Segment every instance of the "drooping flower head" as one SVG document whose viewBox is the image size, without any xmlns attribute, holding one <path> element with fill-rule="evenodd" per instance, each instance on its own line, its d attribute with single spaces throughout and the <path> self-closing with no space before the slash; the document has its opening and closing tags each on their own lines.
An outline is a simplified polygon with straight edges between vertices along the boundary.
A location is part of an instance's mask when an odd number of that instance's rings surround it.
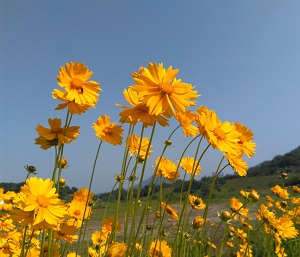
<svg viewBox="0 0 300 257">
<path fill-rule="evenodd" d="M 229 153 L 225 153 L 224 155 L 227 159 L 232 168 L 237 172 L 239 176 L 246 176 L 247 174 L 248 164 L 242 159 L 240 155 L 239 156 L 233 155 Z"/>
<path fill-rule="evenodd" d="M 178 214 L 177 214 L 175 209 L 163 202 L 161 202 L 161 206 L 162 208 L 167 214 L 172 216 L 174 220 L 178 220 L 179 219 Z"/>
<path fill-rule="evenodd" d="M 61 67 L 58 76 L 57 75 L 58 84 L 67 91 L 65 93 L 63 96 L 64 100 L 73 101 L 77 104 L 82 105 L 88 105 L 94 107 L 96 102 L 98 101 L 99 92 L 101 91 L 100 86 L 97 82 L 93 81 L 88 81 L 94 73 L 88 70 L 88 68 L 85 64 L 76 62 L 69 62 L 71 63 L 66 63 L 65 67 Z"/>
<path fill-rule="evenodd" d="M 253 141 L 253 132 L 245 126 L 240 123 L 236 122 L 237 123 L 233 123 L 233 124 L 238 132 L 242 135 L 239 136 L 239 142 L 238 142 L 241 146 L 242 147 L 242 151 L 249 157 L 252 157 L 255 153 L 256 142 L 255 144 Z"/>
<path fill-rule="evenodd" d="M 196 136 L 199 132 L 199 130 L 196 126 L 192 125 L 192 122 L 194 122 L 196 117 L 196 115 L 191 111 L 189 110 L 185 112 L 180 112 L 176 113 L 176 120 L 181 124 L 183 131 L 185 137 L 192 136 L 192 137 Z"/>
<path fill-rule="evenodd" d="M 175 115 L 176 112 L 182 112 L 186 111 L 186 107 L 190 107 L 196 105 L 195 99 L 197 99 L 199 95 L 196 91 L 192 89 L 195 87 L 180 80 L 174 77 L 178 74 L 179 70 L 173 70 L 172 65 L 167 69 L 164 68 L 162 63 L 158 64 L 149 62 L 148 69 L 144 67 L 139 74 L 135 73 L 133 77 L 136 84 L 132 86 L 133 90 L 137 92 L 142 95 L 143 99 L 143 103 L 149 108 L 149 113 L 152 115 L 163 115 L 168 118 Z"/>
<path fill-rule="evenodd" d="M 93 123 L 93 127 L 95 131 L 97 137 L 104 142 L 107 142 L 114 145 L 118 145 L 122 144 L 122 136 L 120 135 L 124 134 L 124 131 L 121 125 L 116 125 L 116 123 L 111 123 L 110 121 L 110 117 L 105 115 L 103 115 L 97 119 L 96 123 Z"/>
<path fill-rule="evenodd" d="M 35 139 L 36 143 L 35 144 L 41 145 L 41 148 L 45 150 L 55 145 L 59 146 L 63 144 L 67 144 L 76 139 L 80 131 L 78 126 L 72 126 L 67 128 L 61 127 L 61 119 L 59 118 L 56 118 L 52 119 L 48 119 L 48 124 L 49 122 L 50 129 L 43 127 L 45 126 L 39 125 L 35 128 L 39 135 L 39 137 Z"/>
<path fill-rule="evenodd" d="M 135 125 L 136 125 L 138 121 L 143 123 L 144 127 L 153 126 L 155 122 L 157 122 L 162 126 L 164 127 L 169 125 L 168 120 L 161 115 L 159 115 L 149 114 L 149 107 L 145 105 L 142 101 L 143 99 L 142 95 L 135 91 L 131 88 L 127 89 L 129 90 L 124 89 L 123 93 L 125 98 L 129 104 L 133 107 L 127 107 L 120 104 L 117 104 L 117 106 L 123 108 L 124 110 L 120 112 L 120 122 Z"/>
<path fill-rule="evenodd" d="M 172 247 L 171 249 L 165 240 L 161 240 L 157 239 L 151 243 L 149 252 L 149 256 L 154 257 L 171 257 L 172 251 Z"/>
</svg>

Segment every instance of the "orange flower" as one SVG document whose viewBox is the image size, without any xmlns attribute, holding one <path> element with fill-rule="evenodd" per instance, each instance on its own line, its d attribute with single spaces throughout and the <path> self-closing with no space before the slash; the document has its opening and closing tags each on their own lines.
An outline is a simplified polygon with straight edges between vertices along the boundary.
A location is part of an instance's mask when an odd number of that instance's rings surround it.
<svg viewBox="0 0 300 257">
<path fill-rule="evenodd" d="M 178 220 L 179 218 L 175 210 L 175 209 L 163 202 L 161 202 L 161 206 L 163 210 L 164 209 L 165 210 L 167 214 L 172 216 L 174 220 Z"/>
<path fill-rule="evenodd" d="M 196 168 L 196 160 L 192 157 L 183 157 L 180 162 L 180 167 L 188 173 L 188 174 L 192 174 L 197 175 L 201 172 L 201 168 L 199 164 Z"/>
<path fill-rule="evenodd" d="M 142 138 L 142 141 L 137 135 L 133 134 L 130 138 L 127 139 L 127 144 L 129 148 L 130 154 L 132 156 L 137 153 L 139 152 L 139 157 L 144 158 L 145 158 L 147 149 L 148 149 L 149 143 L 149 139 L 147 138 Z M 149 159 L 152 152 L 150 149 L 152 148 L 152 145 L 150 145 L 150 148 L 148 152 L 148 156 L 147 156 Z"/>
<path fill-rule="evenodd" d="M 79 133 L 80 133 L 79 128 L 78 126 L 74 126 L 66 128 L 61 127 L 61 119 L 57 118 L 53 118 L 55 119 L 48 119 L 48 124 L 49 122 L 50 129 L 44 127 L 40 125 L 37 126 L 36 129 L 40 137 L 39 136 L 36 140 L 36 144 L 42 145 L 41 146 L 41 148 L 45 150 L 55 145 L 59 146 L 66 143 L 67 144 L 76 139 Z"/>
<path fill-rule="evenodd" d="M 115 124 L 117 123 L 110 123 L 110 117 L 105 115 L 100 116 L 96 122 L 97 123 L 93 123 L 93 127 L 96 133 L 96 136 L 102 141 L 107 142 L 114 145 L 118 145 L 122 144 L 122 138 L 121 134 L 125 134 L 124 133 L 122 126 L 118 125 Z"/>
<path fill-rule="evenodd" d="M 138 122 L 142 122 L 144 126 L 144 127 L 153 126 L 155 122 L 158 122 L 160 125 L 164 127 L 169 125 L 168 120 L 161 115 L 157 115 L 149 114 L 149 107 L 145 105 L 147 104 L 142 103 L 142 96 L 135 91 L 131 88 L 127 89 L 129 90 L 124 89 L 123 93 L 125 98 L 129 104 L 130 104 L 134 107 L 128 107 L 118 104 L 116 105 L 124 109 L 119 115 L 121 116 L 120 121 L 120 122 L 124 123 L 128 123 L 134 125 Z"/>
<path fill-rule="evenodd" d="M 65 67 L 60 67 L 59 75 L 57 77 L 58 83 L 61 87 L 65 89 L 66 91 L 63 96 L 64 99 L 68 101 L 73 101 L 77 104 L 83 106 L 87 105 L 91 106 L 95 106 L 95 104 L 98 100 L 99 92 L 101 91 L 99 83 L 92 81 L 87 81 L 93 74 L 93 72 L 88 70 L 88 68 L 85 64 L 76 62 L 69 62 L 71 63 L 66 63 Z"/>
<path fill-rule="evenodd" d="M 161 157 L 163 158 L 158 157 L 156 161 L 156 165 L 157 169 L 156 176 L 165 176 L 163 177 L 170 181 L 173 181 L 178 178 L 180 174 L 179 173 L 178 169 L 175 163 L 174 163 L 167 158 Z M 158 168 L 157 166 L 158 164 Z"/>
<path fill-rule="evenodd" d="M 170 248 L 165 240 L 161 240 L 157 239 L 156 240 L 152 242 L 150 246 L 149 255 L 152 257 L 171 257 L 172 252 L 172 248 Z"/>
<path fill-rule="evenodd" d="M 181 124 L 183 131 L 185 137 L 192 136 L 192 137 L 196 136 L 199 132 L 199 131 L 198 127 L 195 126 L 191 124 L 191 123 L 195 121 L 195 118 L 196 116 L 192 111 L 188 110 L 189 111 L 176 113 L 176 117 L 177 121 Z"/>
<path fill-rule="evenodd" d="M 194 87 L 190 84 L 185 83 L 180 80 L 175 78 L 179 71 L 173 69 L 171 65 L 167 70 L 164 68 L 162 63 L 158 64 L 154 63 L 155 64 L 149 63 L 148 68 L 143 68 L 140 74 L 136 74 L 133 76 L 136 84 L 131 87 L 137 92 L 142 95 L 143 99 L 142 103 L 149 107 L 149 114 L 154 115 L 163 115 L 168 118 L 172 116 L 177 112 L 182 112 L 186 111 L 186 107 L 195 106 L 197 102 L 193 101 L 193 100 L 198 98 L 199 94 L 193 89 Z"/>
<path fill-rule="evenodd" d="M 201 210 L 205 208 L 206 206 L 201 198 L 191 195 L 189 195 L 189 200 L 191 207 L 197 210 Z"/>
</svg>

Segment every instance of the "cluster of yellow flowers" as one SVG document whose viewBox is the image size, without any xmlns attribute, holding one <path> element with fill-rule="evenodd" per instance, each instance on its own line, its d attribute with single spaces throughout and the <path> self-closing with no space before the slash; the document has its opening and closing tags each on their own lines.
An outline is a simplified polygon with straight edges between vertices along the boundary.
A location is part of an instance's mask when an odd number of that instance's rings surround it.
<svg viewBox="0 0 300 257">
<path fill-rule="evenodd" d="M 48 119 L 49 129 L 39 124 L 36 128 L 38 135 L 34 142 L 45 150 L 55 147 L 55 163 L 52 177 L 44 180 L 35 176 L 35 169 L 32 165 L 25 167 L 28 172 L 25 183 L 21 188 L 19 193 L 0 191 L 0 201 L 4 201 L 0 211 L 0 256 L 65 256 L 70 257 L 84 255 L 94 257 L 150 256 L 154 257 L 191 256 L 209 256 L 216 249 L 215 236 L 222 223 L 226 224 L 224 236 L 219 245 L 221 254 L 225 246 L 235 250 L 236 256 L 252 256 L 252 246 L 249 240 L 252 219 L 247 204 L 257 202 L 261 196 L 254 189 L 250 192 L 241 191 L 243 202 L 234 197 L 230 201 L 230 211 L 225 210 L 219 213 L 220 223 L 211 239 L 206 236 L 206 224 L 209 223 L 208 211 L 212 190 L 218 176 L 225 167 L 230 166 L 241 176 L 246 176 L 248 167 L 242 156 L 252 157 L 255 153 L 252 131 L 241 123 L 228 121 L 222 122 L 214 111 L 202 105 L 194 111 L 187 108 L 196 106 L 199 95 L 194 86 L 176 78 L 179 71 L 171 66 L 166 69 L 163 64 L 149 63 L 148 67 L 140 67 L 138 71 L 131 74 L 135 83 L 123 91 L 124 97 L 130 106 L 116 104 L 123 110 L 119 113 L 121 122 L 130 124 L 128 135 L 125 141 L 125 152 L 120 175 L 116 174 L 116 180 L 119 185 L 115 215 L 109 218 L 103 218 L 100 229 L 92 233 L 91 242 L 86 245 L 82 243 L 87 239 L 85 233 L 95 200 L 95 195 L 90 191 L 100 146 L 105 141 L 115 146 L 123 143 L 124 127 L 110 120 L 110 116 L 102 115 L 92 125 L 100 142 L 93 169 L 89 188 L 82 188 L 74 193 L 72 201 L 65 203 L 59 197 L 59 188 L 66 183 L 61 176 L 62 170 L 67 167 L 67 161 L 63 156 L 65 144 L 69 144 L 78 137 L 81 129 L 77 126 L 70 126 L 73 115 L 81 115 L 91 108 L 95 108 L 101 89 L 100 84 L 90 79 L 93 74 L 84 63 L 71 62 L 60 68 L 57 80 L 61 89 L 53 89 L 52 98 L 62 101 L 55 110 L 68 109 L 65 124 L 58 118 Z M 203 138 L 209 143 L 201 155 L 197 150 L 194 157 L 185 156 L 185 150 L 177 164 L 163 155 L 166 148 L 173 144 L 169 137 L 165 142 L 162 154 L 156 160 L 152 179 L 140 221 L 137 221 L 137 208 L 141 205 L 140 192 L 147 161 L 151 156 L 153 150 L 152 141 L 156 124 L 166 127 L 173 116 L 183 131 L 184 138 L 193 137 L 192 142 L 199 137 L 199 148 Z M 300 198 L 291 197 L 286 189 L 277 185 L 270 190 L 277 195 L 277 201 L 267 196 L 267 205 L 262 204 L 254 216 L 263 224 L 265 233 L 275 239 L 277 256 L 285 256 L 283 241 L 297 237 L 298 231 L 293 224 L 300 224 Z M 206 151 L 210 146 L 221 151 L 223 156 L 227 163 L 224 168 L 218 168 L 213 179 L 210 194 L 206 200 L 190 193 L 193 178 L 201 172 L 200 162 Z M 179 168 L 191 177 L 187 192 L 182 192 L 178 211 L 170 205 L 173 184 L 180 176 Z M 124 180 L 127 175 L 130 184 L 128 190 L 123 228 L 118 216 Z M 155 208 L 155 215 L 151 219 L 150 214 L 153 205 L 152 190 L 160 180 L 160 195 Z M 165 200 L 163 200 L 162 189 L 164 180 L 170 181 L 172 186 Z M 140 163 L 143 168 L 139 177 L 139 186 L 136 193 L 133 183 L 137 178 L 137 168 Z M 166 215 L 175 221 L 168 232 L 165 220 Z M 143 130 L 152 126 L 151 138 L 143 137 Z M 142 124 L 141 137 L 134 133 L 134 125 Z M 135 163 L 129 176 L 130 160 L 136 155 Z M 198 212 L 192 223 L 188 222 L 192 211 Z M 282 216 L 270 210 L 271 206 L 278 209 Z M 298 187 L 293 187 L 295 193 L 300 191 Z M 231 221 L 240 221 L 241 227 Z M 172 233 L 169 240 L 165 239 Z M 116 236 L 123 231 L 122 236 Z"/>
</svg>

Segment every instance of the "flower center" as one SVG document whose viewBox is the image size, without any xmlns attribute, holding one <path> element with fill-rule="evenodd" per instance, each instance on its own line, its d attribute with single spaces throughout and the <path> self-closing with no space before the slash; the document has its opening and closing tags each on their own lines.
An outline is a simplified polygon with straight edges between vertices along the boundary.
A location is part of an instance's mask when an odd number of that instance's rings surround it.
<svg viewBox="0 0 300 257">
<path fill-rule="evenodd" d="M 216 137 L 220 140 L 224 140 L 226 137 L 224 131 L 218 127 L 214 129 L 213 132 Z"/>
<path fill-rule="evenodd" d="M 73 78 L 70 84 L 71 84 L 72 87 L 79 89 L 81 88 L 83 84 L 82 80 L 77 78 Z"/>
<path fill-rule="evenodd" d="M 110 134 L 112 132 L 112 128 L 108 127 L 105 127 L 103 130 L 104 133 L 106 134 Z"/>
<path fill-rule="evenodd" d="M 175 90 L 173 86 L 169 83 L 163 83 L 159 85 L 160 89 L 163 93 L 171 95 Z"/>
<path fill-rule="evenodd" d="M 75 210 L 74 213 L 76 216 L 80 215 L 81 211 L 79 210 Z"/>
<path fill-rule="evenodd" d="M 247 141 L 246 137 L 243 135 L 239 137 L 240 143 L 242 144 Z"/>
<path fill-rule="evenodd" d="M 194 202 L 194 203 L 197 207 L 201 202 L 199 199 L 195 199 Z"/>
<path fill-rule="evenodd" d="M 48 205 L 48 198 L 47 198 L 43 195 L 39 195 L 37 198 L 37 202 L 40 207 L 46 208 Z"/>
</svg>

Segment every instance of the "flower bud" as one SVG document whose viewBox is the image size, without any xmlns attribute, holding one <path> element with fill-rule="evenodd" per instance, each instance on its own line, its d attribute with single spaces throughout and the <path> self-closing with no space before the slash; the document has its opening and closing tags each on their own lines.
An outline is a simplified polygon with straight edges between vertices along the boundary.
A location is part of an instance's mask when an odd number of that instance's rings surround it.
<svg viewBox="0 0 300 257">
<path fill-rule="evenodd" d="M 28 173 L 33 173 L 34 174 L 36 170 L 36 168 L 35 167 L 30 165 L 30 166 L 27 165 L 25 166 L 24 167 Z"/>
<path fill-rule="evenodd" d="M 223 211 L 219 214 L 218 215 L 219 217 L 222 221 L 227 222 L 229 219 L 230 221 L 231 215 L 229 211 Z"/>
<path fill-rule="evenodd" d="M 249 199 L 250 198 L 252 202 L 257 202 L 258 201 L 260 196 L 259 195 L 257 192 L 258 191 L 252 190 L 249 195 Z"/>
<path fill-rule="evenodd" d="M 66 180 L 64 178 L 60 178 L 59 183 L 59 187 L 64 187 L 66 183 Z"/>
<path fill-rule="evenodd" d="M 281 178 L 286 179 L 288 175 L 286 172 L 282 172 L 281 174 Z"/>
<path fill-rule="evenodd" d="M 150 225 L 146 225 L 146 229 L 149 230 L 153 229 L 152 228 L 152 226 Z"/>
<path fill-rule="evenodd" d="M 172 141 L 170 140 L 166 140 L 165 143 L 166 146 L 171 146 L 172 145 Z"/>
<path fill-rule="evenodd" d="M 185 239 L 189 239 L 188 240 L 192 237 L 191 236 L 189 233 L 185 233 L 184 235 Z"/>
<path fill-rule="evenodd" d="M 286 208 L 288 205 L 289 204 L 285 201 L 281 201 L 280 204 L 280 205 L 282 208 Z"/>
<path fill-rule="evenodd" d="M 204 219 L 202 217 L 198 216 L 197 215 L 192 223 L 192 225 L 194 229 L 198 229 L 202 227 L 204 223 Z"/>
<path fill-rule="evenodd" d="M 116 181 L 120 183 L 124 181 L 124 176 L 123 176 L 120 174 L 119 174 L 115 176 Z"/>
<path fill-rule="evenodd" d="M 62 169 L 66 167 L 67 165 L 67 160 L 64 156 L 61 160 L 61 164 L 60 164 Z"/>
</svg>

